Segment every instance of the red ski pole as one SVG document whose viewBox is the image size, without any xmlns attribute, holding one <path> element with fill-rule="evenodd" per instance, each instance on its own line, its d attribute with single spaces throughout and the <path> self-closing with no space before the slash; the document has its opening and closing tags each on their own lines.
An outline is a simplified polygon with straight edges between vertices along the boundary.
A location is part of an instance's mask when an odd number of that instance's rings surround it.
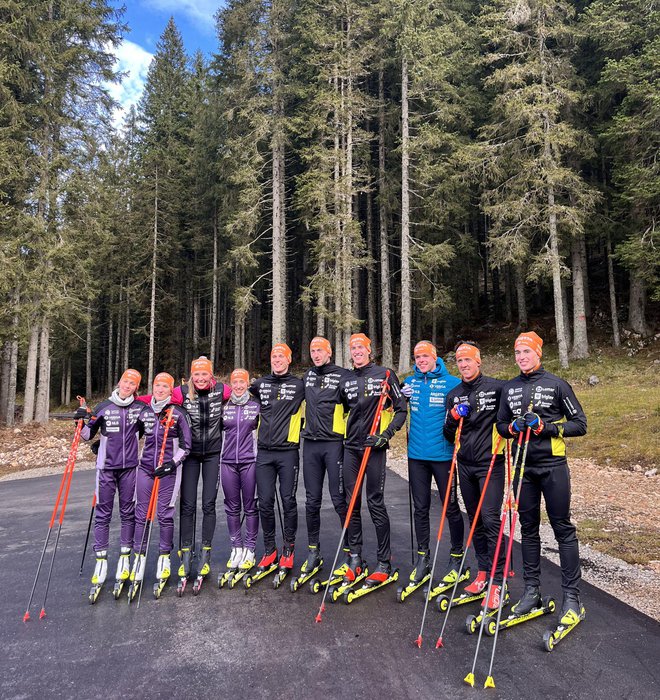
<svg viewBox="0 0 660 700">
<path fill-rule="evenodd" d="M 335 556 L 330 571 L 335 570 L 346 532 L 354 509 L 358 494 L 361 490 L 362 483 L 372 449 L 370 446 L 365 448 L 364 452 L 347 512 Z M 387 370 L 382 385 L 381 393 L 369 433 L 370 437 L 376 433 L 380 420 L 384 405 L 389 393 L 389 384 L 390 370 Z M 322 619 L 322 613 L 325 612 L 325 603 L 330 583 L 326 585 L 320 607 L 315 619 L 316 623 L 320 623 Z"/>
<path fill-rule="evenodd" d="M 507 476 L 507 490 L 511 489 L 511 444 L 508 439 L 506 442 Z M 513 567 L 513 555 L 511 552 L 511 559 L 510 564 L 508 568 L 508 577 L 512 579 L 515 575 Z M 509 529 L 512 533 L 512 512 L 509 508 Z"/>
<path fill-rule="evenodd" d="M 431 569 L 431 574 L 427 590 L 423 614 L 419 633 L 415 642 L 420 649 L 422 642 L 422 636 L 430 598 L 434 574 L 440 542 L 443 532 L 449 500 L 451 495 L 451 488 L 457 460 L 457 456 L 460 446 L 460 440 L 463 424 L 463 417 L 461 416 L 455 436 L 453 454 L 448 479 L 438 533 L 433 561 Z"/>
<path fill-rule="evenodd" d="M 38 579 L 53 527 L 59 510 L 64 491 L 68 495 L 67 481 L 70 483 L 70 475 L 72 474 L 74 466 L 83 425 L 83 419 L 79 419 L 77 423 L 74 435 L 65 467 L 62 476 L 53 510 L 38 565 L 26 610 L 23 617 L 23 621 L 26 622 L 30 619 L 29 609 L 32 603 Z M 81 407 L 87 406 L 83 397 L 77 396 Z M 44 616 L 40 614 L 40 618 Z"/>
</svg>

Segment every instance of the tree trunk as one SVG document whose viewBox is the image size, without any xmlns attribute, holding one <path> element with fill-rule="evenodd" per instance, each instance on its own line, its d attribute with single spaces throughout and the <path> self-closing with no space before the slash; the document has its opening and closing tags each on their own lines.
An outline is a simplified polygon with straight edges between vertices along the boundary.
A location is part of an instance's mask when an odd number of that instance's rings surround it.
<svg viewBox="0 0 660 700">
<path fill-rule="evenodd" d="M 40 423 L 44 424 L 48 423 L 49 413 L 50 389 L 50 352 L 49 341 L 50 321 L 44 317 L 41 325 L 40 334 L 39 361 L 38 384 L 35 413 L 35 420 Z"/>
<path fill-rule="evenodd" d="M 199 293 L 195 293 L 193 297 L 193 312 L 192 349 L 193 358 L 197 358 L 199 356 L 200 322 L 200 300 Z"/>
<path fill-rule="evenodd" d="M 386 174 L 385 151 L 385 137 L 386 133 L 385 112 L 384 77 L 384 68 L 381 62 L 378 74 L 379 105 L 378 110 L 379 132 L 379 177 L 378 181 L 379 191 L 378 197 L 379 207 L 380 257 L 381 293 L 382 350 L 382 364 L 387 367 L 393 367 L 393 354 L 391 324 L 389 245 L 385 188 Z"/>
<path fill-rule="evenodd" d="M 584 286 L 586 261 L 583 256 L 584 248 L 584 235 L 580 234 L 572 239 L 572 266 L 573 288 L 573 347 L 571 356 L 575 359 L 583 359 L 589 356 L 586 316 Z"/>
<path fill-rule="evenodd" d="M 148 372 L 147 384 L 149 389 L 152 387 L 154 375 L 154 363 L 156 312 L 156 292 L 157 270 L 158 221 L 158 173 L 156 170 L 156 192 L 154 198 L 154 217 L 152 241 L 151 282 L 150 316 L 149 333 Z"/>
<path fill-rule="evenodd" d="M 2 350 L 2 384 L 0 387 L 0 421 L 5 422 L 6 424 L 7 414 L 8 382 L 9 378 L 10 367 L 11 341 L 7 340 L 3 343 Z"/>
<path fill-rule="evenodd" d="M 378 345 L 377 332 L 378 324 L 376 298 L 376 284 L 374 268 L 375 264 L 374 256 L 373 235 L 374 231 L 373 222 L 373 198 L 370 189 L 366 196 L 366 234 L 367 254 L 369 261 L 366 272 L 367 276 L 367 307 L 368 337 Z"/>
<path fill-rule="evenodd" d="M 567 338 L 564 322 L 564 307 L 562 293 L 561 264 L 558 245 L 558 239 L 557 222 L 555 208 L 554 188 L 549 186 L 547 197 L 549 213 L 549 233 L 553 286 L 554 310 L 560 366 L 565 369 L 569 366 Z"/>
<path fill-rule="evenodd" d="M 619 348 L 621 344 L 617 306 L 616 299 L 616 294 L 611 247 L 611 240 L 609 234 L 607 235 L 606 248 L 608 279 L 609 297 L 612 323 L 613 341 L 614 347 Z"/>
<path fill-rule="evenodd" d="M 91 315 L 91 307 L 88 307 L 87 311 L 86 336 L 86 370 L 85 393 L 85 397 L 89 399 L 92 394 L 92 338 Z"/>
<path fill-rule="evenodd" d="M 7 380 L 8 384 L 6 403 L 6 423 L 9 427 L 15 424 L 16 393 L 17 389 L 18 350 L 19 348 L 17 330 L 19 321 L 18 314 L 15 314 L 13 321 L 13 336 L 10 345 L 10 357 L 9 372 Z"/>
<path fill-rule="evenodd" d="M 401 121 L 402 136 L 401 149 L 401 167 L 402 171 L 401 190 L 401 328 L 398 369 L 399 373 L 407 373 L 411 367 L 411 284 L 410 261 L 410 212 L 409 189 L 409 159 L 410 161 L 408 86 L 408 59 L 404 56 L 401 63 L 401 110 L 402 114 Z"/>
<path fill-rule="evenodd" d="M 648 335 L 648 330 L 645 319 L 646 294 L 645 285 L 640 276 L 633 270 L 630 274 L 629 303 L 628 324 L 629 328 L 634 332 L 644 336 Z"/>
<path fill-rule="evenodd" d="M 217 214 L 218 213 L 214 212 L 213 231 L 213 256 L 212 289 L 211 317 L 210 322 L 211 337 L 210 342 L 210 360 L 215 363 L 216 353 L 217 326 L 218 320 L 218 237 Z"/>
<path fill-rule="evenodd" d="M 504 313 L 505 321 L 510 324 L 513 320 L 512 299 L 512 277 L 510 265 L 507 264 L 504 268 L 504 288 L 505 292 L 504 303 Z"/>
<path fill-rule="evenodd" d="M 110 310 L 109 314 L 108 333 L 107 371 L 106 384 L 106 394 L 111 395 L 113 388 L 113 338 L 114 331 L 112 313 Z"/>
<path fill-rule="evenodd" d="M 285 173 L 284 135 L 281 130 L 280 122 L 283 110 L 279 94 L 275 88 L 273 99 L 273 111 L 275 121 L 273 130 L 271 147 L 272 159 L 272 344 L 286 341 L 286 248 L 284 187 Z"/>
<path fill-rule="evenodd" d="M 40 329 L 38 324 L 35 322 L 31 329 L 27 358 L 24 395 L 24 401 L 22 422 L 25 424 L 31 423 L 34 419 L 34 411 L 36 388 L 37 358 L 38 354 L 39 334 Z"/>
<path fill-rule="evenodd" d="M 526 300 L 525 291 L 525 276 L 522 264 L 515 266 L 514 272 L 516 289 L 518 324 L 518 330 L 526 330 L 528 327 L 528 321 Z"/>
</svg>

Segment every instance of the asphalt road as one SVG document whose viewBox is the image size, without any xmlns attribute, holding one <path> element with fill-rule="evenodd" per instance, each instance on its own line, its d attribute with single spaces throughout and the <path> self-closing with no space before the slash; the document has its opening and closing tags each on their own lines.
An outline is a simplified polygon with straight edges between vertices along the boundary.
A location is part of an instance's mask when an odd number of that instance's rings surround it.
<svg viewBox="0 0 660 700">
<path fill-rule="evenodd" d="M 660 624 L 586 583 L 582 594 L 588 617 L 550 654 L 543 649 L 543 632 L 553 626 L 553 616 L 545 616 L 500 634 L 494 670 L 495 690 L 483 690 L 492 641 L 484 637 L 473 690 L 462 682 L 472 663 L 477 638 L 464 632 L 465 615 L 476 610 L 476 604 L 452 611 L 444 637 L 445 649 L 434 649 L 442 618 L 433 605 L 429 609 L 422 650 L 415 645 L 424 602 L 420 591 L 400 605 L 395 599 L 396 583 L 351 604 L 328 605 L 321 624 L 313 622 L 321 599 L 304 589 L 292 595 L 287 582 L 275 591 L 266 579 L 250 589 L 218 590 L 214 584 L 230 549 L 220 504 L 212 573 L 199 597 L 176 598 L 174 580 L 158 602 L 150 595 L 157 553 L 152 548 L 141 607 L 112 599 L 110 580 L 93 607 L 86 602 L 94 556 L 88 554 L 83 577 L 77 576 L 93 490 L 93 472 L 75 473 L 48 597 L 46 619 L 39 621 L 48 555 L 27 624 L 23 618 L 60 477 L 48 477 L 0 483 L 0 561 L 2 640 L 0 659 L 0 697 L 128 698 L 189 697 L 246 698 L 327 698 L 350 697 L 433 698 L 475 698 L 484 695 L 501 698 L 660 698 Z M 394 561 L 405 581 L 411 567 L 407 482 L 389 472 L 385 497 L 391 518 Z M 322 550 L 329 567 L 338 539 L 337 520 L 326 496 L 323 513 Z M 544 560 L 544 593 L 561 597 L 558 568 Z M 299 487 L 300 530 L 296 567 L 305 558 L 304 491 Z M 373 529 L 365 505 L 363 514 L 366 559 L 374 557 Z M 512 582 L 513 599 L 521 593 L 522 582 L 518 576 Z M 442 542 L 439 561 L 446 562 L 448 543 Z M 109 571 L 114 573 L 117 552 L 111 551 Z M 437 527 L 438 509 L 432 516 L 432 529 Z M 116 541 L 117 529 L 114 522 L 110 541 Z"/>
</svg>

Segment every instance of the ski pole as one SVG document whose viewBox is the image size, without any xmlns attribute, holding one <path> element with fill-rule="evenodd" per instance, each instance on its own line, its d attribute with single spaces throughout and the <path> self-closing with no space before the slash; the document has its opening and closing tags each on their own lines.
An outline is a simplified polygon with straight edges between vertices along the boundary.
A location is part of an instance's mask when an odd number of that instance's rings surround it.
<svg viewBox="0 0 660 700">
<path fill-rule="evenodd" d="M 79 576 L 82 576 L 84 563 L 91 530 L 92 523 L 95 510 L 96 502 L 96 491 L 93 496 L 91 510 L 83 549 L 82 554 L 81 563 L 79 572 Z"/>
<path fill-rule="evenodd" d="M 153 485 L 147 514 L 145 522 L 149 523 L 147 527 L 148 532 L 145 553 L 145 565 L 143 575 L 146 573 L 146 560 L 149 548 L 153 525 L 154 513 L 156 509 L 160 479 L 155 476 Z M 143 587 L 143 581 L 140 585 L 138 597 L 137 608 L 139 609 Z"/>
<path fill-rule="evenodd" d="M 507 517 L 507 512 L 511 506 L 512 498 L 513 483 L 512 483 L 505 500 L 505 510 L 502 512 L 498 537 L 492 563 L 491 571 L 485 599 L 486 605 L 489 600 L 503 538 Z M 486 615 L 485 604 L 482 616 L 476 647 L 471 670 L 464 679 L 465 683 L 473 687 L 474 685 L 474 673 L 485 625 Z M 524 470 L 524 463 L 526 458 L 527 448 L 529 442 L 530 428 L 526 430 L 524 443 L 522 447 L 522 458 L 520 461 L 520 471 Z M 518 444 L 518 449 L 516 457 L 516 463 L 521 451 L 521 446 L 522 434 L 521 432 Z M 500 598 L 500 610 L 505 596 L 503 588 Z M 519 481 L 518 495 L 519 495 L 522 478 Z M 516 472 L 514 469 L 514 480 L 516 476 Z M 502 575 L 506 575 L 505 569 Z M 499 618 L 497 623 L 499 626 Z"/>
<path fill-rule="evenodd" d="M 469 549 L 478 521 L 494 465 L 502 438 L 499 435 L 496 444 L 483 485 L 479 501 L 474 514 L 472 524 L 468 536 L 455 583 L 454 584 L 450 598 L 450 603 L 446 610 L 440 634 L 436 643 L 436 649 L 443 646 L 442 638 L 448 619 L 451 608 L 451 603 L 454 599 L 459 582 L 462 574 Z"/>
<path fill-rule="evenodd" d="M 415 552 L 413 532 L 413 515 L 412 492 L 412 487 L 409 480 L 409 487 L 408 491 L 409 499 L 409 512 L 410 534 L 411 558 L 411 564 L 414 565 L 415 561 Z"/>
<path fill-rule="evenodd" d="M 277 504 L 278 516 L 283 540 L 284 542 L 284 528 L 282 512 L 282 508 L 279 494 L 277 488 L 277 484 L 275 487 L 275 499 Z"/>
<path fill-rule="evenodd" d="M 506 449 L 507 471 L 507 490 L 511 485 L 511 445 L 509 440 L 506 440 Z M 513 552 L 511 552 L 511 559 L 510 566 L 508 572 L 508 577 L 512 579 L 515 575 L 513 567 Z M 509 531 L 512 532 L 512 513 L 509 509 Z"/>
<path fill-rule="evenodd" d="M 30 618 L 29 609 L 31 605 L 39 576 L 53 527 L 56 519 L 60 504 L 69 474 L 73 470 L 83 424 L 83 419 L 79 419 L 77 423 L 66 464 L 63 472 L 58 491 L 43 547 L 38 564 L 28 603 L 22 621 L 27 622 Z M 77 396 L 81 407 L 87 406 L 83 397 Z"/>
<path fill-rule="evenodd" d="M 463 417 L 461 416 L 455 436 L 454 444 L 454 448 L 447 484 L 436 544 L 431 570 L 431 573 L 425 599 L 425 602 L 422 619 L 418 636 L 414 643 L 421 649 L 422 641 L 422 636 L 433 584 L 433 578 L 436 565 L 440 542 L 442 537 L 447 510 L 451 493 L 451 488 L 457 460 L 457 456 L 460 446 L 460 438 L 463 426 Z"/>
<path fill-rule="evenodd" d="M 335 570 L 341 549 L 345 538 L 355 505 L 358 493 L 361 491 L 362 483 L 372 448 L 369 446 L 365 448 L 353 491 L 347 511 L 339 541 L 333 562 L 330 570 L 331 572 Z M 387 370 L 383 382 L 380 396 L 369 433 L 369 436 L 373 436 L 377 430 L 386 399 L 388 398 L 390 385 L 389 384 L 390 370 Z M 323 597 L 317 614 L 315 620 L 319 624 L 322 620 L 322 613 L 325 612 L 325 602 L 330 585 L 331 577 L 330 577 L 325 587 Z"/>
</svg>

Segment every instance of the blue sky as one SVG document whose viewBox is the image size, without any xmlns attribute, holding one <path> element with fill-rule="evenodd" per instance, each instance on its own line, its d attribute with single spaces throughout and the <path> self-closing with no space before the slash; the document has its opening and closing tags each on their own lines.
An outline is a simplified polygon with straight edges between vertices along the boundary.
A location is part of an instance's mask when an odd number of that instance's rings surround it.
<svg viewBox="0 0 660 700">
<path fill-rule="evenodd" d="M 125 6 L 124 21 L 130 26 L 123 43 L 116 51 L 118 60 L 117 69 L 128 73 L 120 85 L 110 85 L 111 94 L 120 104 L 122 108 L 115 117 L 118 124 L 121 120 L 122 112 L 138 101 L 143 88 L 150 62 L 155 52 L 157 43 L 170 17 L 172 15 L 182 35 L 186 52 L 191 56 L 199 49 L 208 56 L 215 51 L 217 44 L 215 33 L 214 13 L 224 4 L 222 0 L 123 0 L 110 0 L 110 4 L 115 7 Z"/>
</svg>

